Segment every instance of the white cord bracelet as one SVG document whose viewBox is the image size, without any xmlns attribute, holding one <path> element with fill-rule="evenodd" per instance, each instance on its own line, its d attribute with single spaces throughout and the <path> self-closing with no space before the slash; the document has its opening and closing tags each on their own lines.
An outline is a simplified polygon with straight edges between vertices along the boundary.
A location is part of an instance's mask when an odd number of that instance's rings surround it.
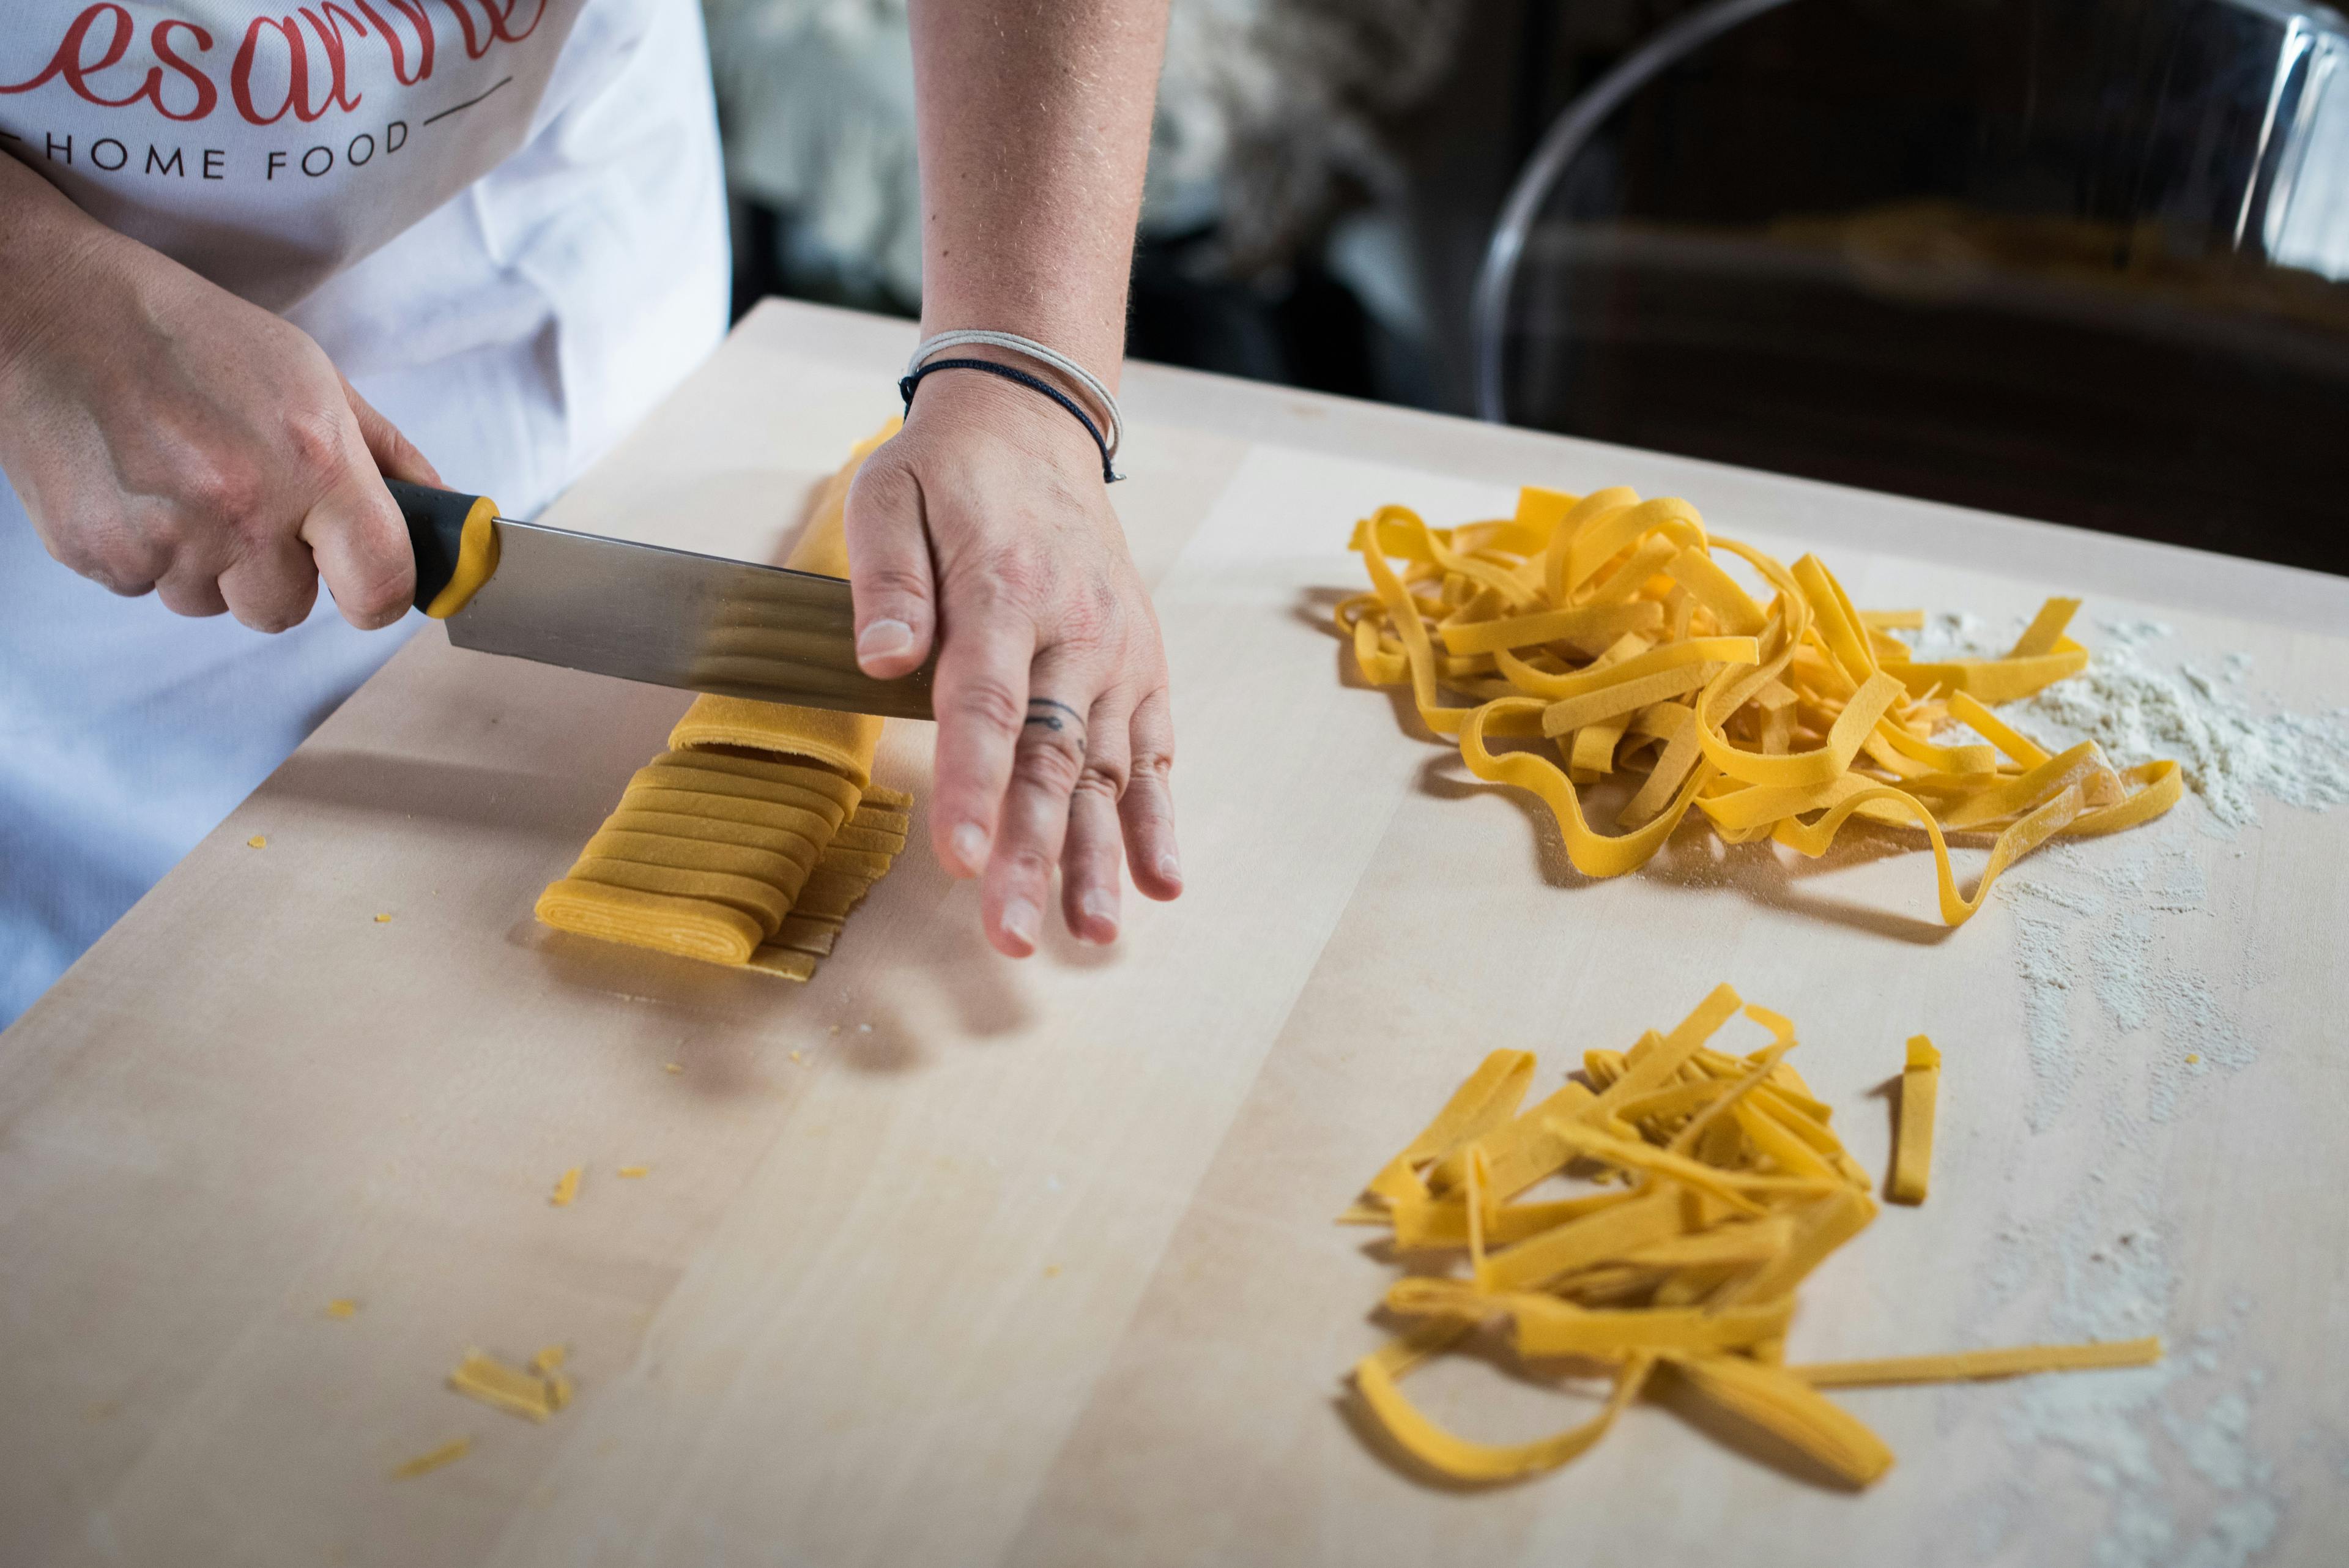
<svg viewBox="0 0 2349 1568">
<path fill-rule="evenodd" d="M 1096 404 L 1106 426 L 1101 438 L 1106 462 L 1114 458 L 1123 441 L 1123 420 L 1117 400 L 1101 379 L 1077 362 L 1043 344 L 1019 335 L 986 329 L 960 329 L 940 333 L 921 342 L 906 365 L 906 374 L 913 377 L 927 360 L 948 348 L 977 346 L 990 347 L 1023 355 L 1061 373 L 1081 387 Z"/>
</svg>

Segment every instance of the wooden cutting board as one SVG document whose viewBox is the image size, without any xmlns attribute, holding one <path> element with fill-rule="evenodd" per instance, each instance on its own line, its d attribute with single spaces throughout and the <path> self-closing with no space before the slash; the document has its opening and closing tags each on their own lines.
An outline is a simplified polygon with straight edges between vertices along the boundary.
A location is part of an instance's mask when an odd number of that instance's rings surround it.
<svg viewBox="0 0 2349 1568">
<path fill-rule="evenodd" d="M 2345 966 L 2349 816 L 2262 804 L 2260 826 L 2228 831 L 2193 800 L 2157 827 L 2033 860 L 1969 928 L 1940 929 L 1921 855 L 1857 852 L 1816 866 L 1689 836 L 1641 876 L 1587 883 L 1526 799 L 1478 785 L 1352 676 L 1326 620 L 1360 579 L 1348 527 L 1389 500 L 1451 523 L 1503 510 L 1518 483 L 1687 495 L 1718 529 L 1786 553 L 1819 548 L 1862 602 L 2019 615 L 2055 588 L 2088 595 L 2083 627 L 2158 616 L 2202 664 L 2248 652 L 2252 689 L 2309 713 L 2349 694 L 2349 582 L 1662 457 L 1139 366 L 1120 508 L 1163 614 L 1175 679 L 1185 898 L 1131 910 L 1123 944 L 1005 961 L 982 944 L 973 893 L 909 852 L 805 988 L 546 933 L 530 909 L 666 734 L 683 695 L 456 651 L 426 628 L 0 1041 L 0 1561 L 31 1564 L 1172 1563 L 2276 1563 L 2336 1560 L 2349 1531 L 2349 1231 Z M 1821 1490 L 1666 1404 L 1643 1405 L 1572 1469 L 1498 1492 L 1452 1492 L 1413 1479 L 1352 1423 L 1341 1376 L 1382 1334 L 1368 1315 L 1392 1270 L 1331 1217 L 1489 1048 L 1539 1050 L 1546 1089 L 1591 1046 L 1620 1048 L 1725 980 L 1802 1025 L 1801 1064 L 1864 1160 L 1880 1169 L 1902 1038 L 1929 1030 L 1947 1053 L 1932 1200 L 1888 1214 L 1809 1286 L 1792 1348 L 1806 1359 L 2159 1331 L 2174 1353 L 2150 1372 L 1847 1396 L 1902 1461 L 1864 1497 Z M 547 520 L 688 547 L 764 557 L 849 444 L 888 414 L 904 324 L 771 304 Z M 1569 1425 L 1584 1404 L 1467 1361 L 1414 1381 L 1436 1416 L 1497 1440 Z M 514 1358 L 568 1345 L 577 1402 L 538 1427 L 448 1393 L 441 1380 L 470 1345 Z M 893 724 L 878 776 L 925 792 L 927 727 Z M 395 1481 L 396 1465 L 463 1435 L 471 1452 L 436 1473 Z M 547 1199 L 571 1166 L 585 1176 L 570 1208 Z"/>
</svg>

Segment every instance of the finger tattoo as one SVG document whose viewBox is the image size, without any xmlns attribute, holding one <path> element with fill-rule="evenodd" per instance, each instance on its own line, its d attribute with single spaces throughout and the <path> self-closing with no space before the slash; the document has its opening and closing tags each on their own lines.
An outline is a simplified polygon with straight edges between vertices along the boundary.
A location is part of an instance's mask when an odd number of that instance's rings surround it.
<svg viewBox="0 0 2349 1568">
<path fill-rule="evenodd" d="M 1070 705 L 1050 699 L 1030 698 L 1028 703 L 1028 711 L 1022 727 L 1042 727 L 1058 733 L 1072 733 L 1073 742 L 1081 752 L 1085 748 L 1085 725 L 1082 716 Z"/>
</svg>

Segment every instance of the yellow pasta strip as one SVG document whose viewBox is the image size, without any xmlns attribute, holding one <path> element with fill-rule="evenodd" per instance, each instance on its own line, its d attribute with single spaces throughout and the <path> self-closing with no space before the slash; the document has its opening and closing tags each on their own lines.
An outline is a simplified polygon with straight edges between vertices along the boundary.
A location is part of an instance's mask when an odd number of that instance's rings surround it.
<svg viewBox="0 0 2349 1568">
<path fill-rule="evenodd" d="M 1891 1452 L 1865 1425 L 1817 1394 L 1809 1384 L 1782 1369 L 1733 1355 L 1672 1357 L 1673 1367 L 1691 1386 L 1713 1403 L 1793 1444 L 1848 1486 L 1864 1487 L 1880 1478 L 1894 1461 Z"/>
<path fill-rule="evenodd" d="M 772 886 L 788 878 L 805 876 L 808 867 L 782 855 L 750 846 L 706 839 L 677 837 L 663 834 L 632 832 L 605 827 L 590 837 L 583 852 L 583 860 L 596 857 L 763 880 Z"/>
<path fill-rule="evenodd" d="M 1881 722 L 1867 744 L 1885 748 L 1910 765 L 1909 776 L 1922 777 L 1937 772 L 1952 775 L 1958 780 L 1969 780 L 1972 775 L 1995 774 L 1997 765 L 1996 752 L 1991 745 L 1980 744 L 1943 747 L 1920 740 L 1904 728 L 1889 721 Z"/>
<path fill-rule="evenodd" d="M 1516 1445 L 1488 1445 L 1456 1437 L 1430 1420 L 1405 1397 L 1378 1355 L 1358 1362 L 1354 1373 L 1356 1387 L 1384 1428 L 1408 1454 L 1439 1473 L 1456 1480 L 1486 1482 L 1512 1480 L 1556 1468 L 1580 1455 L 1603 1437 L 1645 1382 L 1653 1361 L 1636 1357 L 1617 1374 L 1613 1392 L 1599 1414 L 1579 1426 L 1545 1438 Z"/>
<path fill-rule="evenodd" d="M 864 890 L 862 885 L 845 888 L 835 885 L 817 886 L 812 883 L 802 893 L 794 907 L 795 911 L 814 917 L 844 920 L 863 897 Z"/>
<path fill-rule="evenodd" d="M 537 1422 L 543 1422 L 567 1404 L 571 1385 L 556 1372 L 512 1368 L 479 1349 L 469 1351 L 457 1368 L 448 1376 L 447 1386 L 481 1403 Z"/>
<path fill-rule="evenodd" d="M 1447 650 L 1455 655 L 1481 654 L 1559 641 L 1613 640 L 1629 632 L 1658 630 L 1664 623 L 1662 606 L 1645 600 L 1616 605 L 1578 607 L 1491 620 L 1447 623 L 1441 631 Z"/>
<path fill-rule="evenodd" d="M 1542 729 L 1546 735 L 1558 735 L 1632 712 L 1703 686 L 1711 677 L 1715 665 L 1700 663 L 1626 680 L 1579 696 L 1553 702 L 1543 711 Z"/>
<path fill-rule="evenodd" d="M 1582 1120 L 1595 1122 L 1618 1115 L 1624 1105 L 1667 1084 L 1740 1009 L 1744 1002 L 1734 989 L 1724 983 L 1714 988 L 1673 1030 L 1647 1049 L 1637 1053 L 1628 1070 L 1599 1096 Z"/>
<path fill-rule="evenodd" d="M 1444 536 L 1429 527 L 1409 508 L 1391 506 L 1381 509 L 1376 524 L 1381 543 L 1398 536 L 1417 545 L 1413 558 L 1423 558 L 1448 574 L 1455 574 L 1493 593 L 1499 602 L 1514 606 L 1526 602 L 1533 597 L 1526 586 L 1518 580 L 1505 567 L 1453 551 Z"/>
<path fill-rule="evenodd" d="M 894 857 L 889 854 L 849 848 L 840 845 L 835 842 L 826 848 L 817 868 L 819 872 L 852 877 L 868 883 L 886 875 Z"/>
<path fill-rule="evenodd" d="M 471 1438 L 461 1436 L 443 1445 L 409 1459 L 396 1467 L 391 1473 L 392 1479 L 409 1479 L 427 1473 L 460 1460 L 470 1452 Z"/>
<path fill-rule="evenodd" d="M 1918 1034 L 1908 1042 L 1899 1114 L 1899 1131 L 1888 1188 L 1889 1200 L 1912 1205 L 1923 1203 L 1927 1195 L 1933 1140 L 1940 1054 L 1927 1035 Z"/>
<path fill-rule="evenodd" d="M 1556 1132 L 1576 1155 L 1689 1187 L 1740 1212 L 1757 1216 L 1767 1211 L 1761 1197 L 1755 1195 L 1791 1190 L 1809 1193 L 1820 1184 L 1815 1181 L 1719 1169 L 1704 1162 L 1660 1149 L 1639 1140 L 1615 1137 L 1582 1126 L 1558 1125 Z"/>
<path fill-rule="evenodd" d="M 1511 1197 L 1563 1167 L 1571 1155 L 1566 1144 L 1550 1129 L 1553 1120 L 1576 1117 L 1594 1098 L 1582 1085 L 1568 1083 L 1530 1109 L 1462 1143 L 1436 1161 L 1426 1175 L 1427 1189 L 1436 1194 L 1452 1190 L 1463 1183 L 1470 1150 L 1481 1151 L 1487 1157 L 1489 1179 L 1498 1198 Z"/>
<path fill-rule="evenodd" d="M 1833 1164 L 1786 1127 L 1748 1100 L 1732 1106 L 1730 1113 L 1754 1147 L 1777 1168 L 1787 1175 L 1824 1181 L 1840 1177 Z"/>
<path fill-rule="evenodd" d="M 1391 1226 L 1397 1247 L 1465 1246 L 1467 1238 L 1467 1206 L 1460 1196 L 1435 1199 L 1411 1197 L 1392 1200 L 1383 1208 L 1364 1205 L 1350 1212 L 1361 1222 Z M 1619 1188 L 1575 1199 L 1517 1204 L 1504 1202 L 1487 1205 L 1482 1223 L 1487 1244 L 1506 1246 L 1535 1237 L 1570 1221 L 1629 1201 L 1639 1195 Z"/>
<path fill-rule="evenodd" d="M 1824 1119 L 1806 1113 L 1792 1096 L 1768 1085 L 1766 1074 L 1764 1082 L 1750 1090 L 1750 1101 L 1754 1109 L 1789 1134 L 1810 1147 L 1845 1179 L 1864 1189 L 1871 1185 L 1868 1177 L 1850 1158 Z"/>
<path fill-rule="evenodd" d="M 582 1180 L 582 1168 L 574 1167 L 565 1170 L 558 1180 L 550 1198 L 550 1206 L 567 1207 L 574 1201 Z"/>
<path fill-rule="evenodd" d="M 2034 767 L 2048 761 L 2051 754 L 2039 744 L 2006 724 L 1970 693 L 1960 691 L 1951 693 L 1947 704 L 1951 718 L 1976 731 L 2023 767 Z"/>
<path fill-rule="evenodd" d="M 718 814 L 711 810 L 717 802 L 738 799 L 767 805 L 776 812 L 797 811 L 803 820 L 768 819 L 812 836 L 819 830 L 826 840 L 844 817 L 836 804 L 817 793 L 792 784 L 656 762 L 637 771 L 630 779 L 624 799 L 655 809 L 688 809 L 698 814 Z M 633 797 L 657 794 L 681 794 L 692 797 L 695 805 L 685 808 L 672 803 L 639 801 Z"/>
<path fill-rule="evenodd" d="M 1723 1083 L 1722 1093 L 1690 1118 L 1663 1146 L 1667 1153 L 1684 1156 L 1699 1149 L 1701 1143 L 1710 1136 L 1733 1146 L 1741 1128 L 1733 1115 L 1742 1098 L 1757 1092 L 1776 1066 L 1777 1059 L 1793 1045 L 1792 1040 L 1781 1040 L 1737 1076 Z M 1726 1117 L 1726 1126 L 1722 1133 L 1713 1131 Z M 1692 1063 L 1700 1072 L 1706 1070 L 1699 1064 Z"/>
<path fill-rule="evenodd" d="M 834 827 L 862 808 L 863 791 L 848 779 L 825 768 L 707 750 L 672 749 L 653 760 L 652 766 L 686 768 L 760 780 L 818 796 L 836 809 L 817 808 Z M 795 793 L 783 794 L 779 798 L 798 799 Z"/>
<path fill-rule="evenodd" d="M 1936 815 L 1944 829 L 1968 831 L 2008 820 L 2044 804 L 2068 786 L 2080 785 L 2085 805 L 2089 791 L 2099 791 L 2109 796 L 2117 794 L 2118 784 L 2094 742 L 2087 742 L 2056 755 L 2024 773 L 1974 790 Z"/>
<path fill-rule="evenodd" d="M 1538 486 L 1522 486 L 1511 524 L 1519 549 L 1536 551 L 1542 548 L 1579 498 L 1570 493 Z"/>
<path fill-rule="evenodd" d="M 1938 1354 L 1790 1366 L 1785 1371 L 1816 1387 L 1877 1386 L 1996 1379 L 2049 1372 L 2132 1367 L 2156 1364 L 2162 1356 L 2162 1342 L 2158 1336 L 2130 1340 L 2064 1345 L 2043 1345 Z"/>
<path fill-rule="evenodd" d="M 2086 649 L 2064 639 L 2051 653 L 2000 659 L 1970 659 L 1895 665 L 1891 670 L 1913 695 L 1934 691 L 1968 693 L 1985 702 L 2002 702 L 2023 698 L 2085 669 L 2090 659 Z"/>
<path fill-rule="evenodd" d="M 1749 637 L 1715 637 L 1696 639 L 1643 649 L 1636 634 L 1627 634 L 1626 639 L 1609 647 L 1623 649 L 1621 657 L 1600 659 L 1585 671 L 1552 677 L 1535 672 L 1517 683 L 1526 693 L 1559 701 L 1594 695 L 1664 672 L 1684 670 L 1688 666 L 1713 663 L 1752 664 L 1758 660 L 1758 643 Z"/>
<path fill-rule="evenodd" d="M 1821 639 L 1850 680 L 1858 686 L 1878 673 L 1875 656 L 1843 591 L 1816 556 L 1807 554 L 1797 560 L 1791 572 L 1804 590 Z"/>
<path fill-rule="evenodd" d="M 1621 563 L 1607 570 L 1604 576 L 1587 587 L 1579 597 L 1582 604 L 1597 607 L 1628 603 L 1649 587 L 1668 563 L 1682 553 L 1675 540 L 1667 535 L 1654 535 L 1641 541 Z"/>
<path fill-rule="evenodd" d="M 1440 701 L 1436 683 L 1433 650 L 1416 602 L 1406 594 L 1378 549 L 1369 549 L 1362 554 L 1374 586 L 1402 641 L 1416 710 L 1423 722 L 1435 734 L 1457 733 L 1472 711 L 1446 706 Z M 1528 713 L 1526 722 L 1518 723 L 1516 733 L 1538 733 L 1537 722 Z"/>
<path fill-rule="evenodd" d="M 1580 1219 L 1555 1227 L 1488 1257 L 1476 1280 L 1482 1289 L 1497 1292 L 1539 1289 L 1575 1269 L 1590 1266 L 1658 1241 L 1681 1237 L 1684 1228 L 1682 1210 L 1676 1193 L 1658 1192 L 1618 1203 Z"/>
<path fill-rule="evenodd" d="M 1526 753 L 1493 753 L 1485 745 L 1485 733 L 1537 732 L 1542 703 L 1535 698 L 1502 699 L 1468 711 L 1456 728 L 1464 762 L 1478 778 L 1524 788 L 1542 798 L 1557 818 L 1570 862 L 1584 875 L 1597 877 L 1621 876 L 1646 862 L 1665 841 L 1713 773 L 1708 764 L 1695 768 L 1664 812 L 1630 832 L 1615 836 L 1601 835 L 1589 826 L 1569 777 L 1547 759 Z M 1503 721 L 1511 722 L 1497 729 L 1490 727 Z"/>
<path fill-rule="evenodd" d="M 2069 836 L 2092 836 L 2125 830 L 2158 817 L 2183 797 L 2184 783 L 2182 771 L 2177 761 L 2162 759 L 2123 769 L 2119 775 L 2126 791 L 2123 800 L 2112 805 L 2092 807 L 2073 819 L 2064 830 Z"/>
<path fill-rule="evenodd" d="M 756 877 L 612 858 L 591 853 L 574 865 L 565 879 L 573 883 L 592 884 L 697 901 L 737 911 L 755 920 L 763 938 L 779 929 L 791 906 L 790 895 L 776 886 Z"/>
<path fill-rule="evenodd" d="M 1567 604 L 1569 595 L 1566 579 L 1569 565 L 1569 554 L 1576 541 L 1599 524 L 1626 510 L 1640 500 L 1635 491 L 1626 487 L 1609 487 L 1584 495 L 1559 518 L 1545 545 L 1541 563 L 1541 579 L 1547 600 L 1556 607 Z"/>
<path fill-rule="evenodd" d="M 1398 1281 L 1388 1292 L 1384 1303 L 1390 1311 L 1405 1317 L 1441 1316 L 1480 1321 L 1497 1316 L 1512 1321 L 1516 1349 L 1523 1355 L 1609 1358 L 1639 1351 L 1701 1352 L 1737 1349 L 1783 1336 L 1793 1312 L 1791 1300 L 1721 1311 L 1671 1309 L 1592 1310 L 1540 1292 L 1491 1292 L 1457 1280 L 1414 1277 Z"/>
<path fill-rule="evenodd" d="M 804 794 L 796 802 L 777 801 L 756 781 L 730 781 L 726 784 L 706 789 L 695 784 L 673 784 L 645 779 L 642 773 L 624 791 L 618 809 L 657 812 L 700 820 L 743 823 L 793 834 L 808 846 L 811 863 L 835 830 L 823 812 L 811 805 Z"/>
<path fill-rule="evenodd" d="M 741 964 L 750 957 L 764 935 L 761 923 L 740 911 L 701 899 L 655 894 L 567 877 L 545 888 L 535 905 L 536 919 L 552 927 L 605 940 L 644 946 L 721 963 Z"/>
<path fill-rule="evenodd" d="M 1737 637 L 1758 636 L 1767 620 L 1764 613 L 1742 587 L 1702 549 L 1682 549 L 1665 569 L 1667 575 L 1689 589 L 1697 600 L 1712 611 L 1725 632 Z"/>
<path fill-rule="evenodd" d="M 819 761 L 859 786 L 866 782 L 884 724 L 880 717 L 776 704 L 745 699 L 705 694 L 698 698 L 669 734 L 671 748 L 735 747 Z"/>
<path fill-rule="evenodd" d="M 798 982 L 803 982 L 812 978 L 817 966 L 816 956 L 805 950 L 770 942 L 758 948 L 746 961 L 746 968 Z"/>
<path fill-rule="evenodd" d="M 1795 1231 L 1785 1251 L 1751 1275 L 1725 1288 L 1717 1304 L 1726 1305 L 1744 1301 L 1764 1301 L 1789 1293 L 1832 1252 L 1874 1220 L 1876 1205 L 1865 1193 L 1845 1185 L 1798 1208 L 1789 1215 Z"/>
<path fill-rule="evenodd" d="M 1971 898 L 1959 893 L 1944 835 L 1927 809 L 1911 795 L 1886 786 L 1864 788 L 1847 796 L 1813 824 L 1803 824 L 1792 817 L 1782 819 L 1772 833 L 1776 841 L 1815 858 L 1826 853 L 1843 825 L 1861 807 L 1879 800 L 1909 815 L 1926 830 L 1934 857 L 1940 908 L 1946 925 L 1961 925 L 1981 908 L 2003 869 L 2073 822 L 2085 808 L 2085 798 L 2075 785 L 2000 833 Z"/>
<path fill-rule="evenodd" d="M 1516 1347 L 1522 1355 L 1608 1357 L 1635 1352 L 1726 1352 L 1784 1337 L 1794 1306 L 1790 1300 L 1717 1310 L 1653 1306 L 1619 1310 L 1595 1310 L 1537 1293 L 1513 1303 Z"/>
<path fill-rule="evenodd" d="M 842 929 L 841 920 L 796 914 L 787 918 L 772 940 L 772 945 L 821 957 L 830 954 Z"/>
<path fill-rule="evenodd" d="M 2080 607 L 2082 601 L 2075 597 L 2050 597 L 2008 653 L 2008 659 L 2028 659 L 2045 655 L 2056 650 L 2072 618 Z"/>
<path fill-rule="evenodd" d="M 1725 1093 L 1728 1086 L 1718 1081 L 1682 1081 L 1623 1104 L 1616 1114 L 1623 1120 L 1634 1124 L 1692 1114 Z"/>
<path fill-rule="evenodd" d="M 648 809 L 625 796 L 621 807 L 605 819 L 605 830 L 699 839 L 766 850 L 804 868 L 812 868 L 821 857 L 815 841 L 800 831 L 684 811 Z M 670 792 L 647 792 L 635 799 L 643 801 Z"/>
<path fill-rule="evenodd" d="M 1509 1119 L 1530 1084 L 1536 1060 L 1531 1053 L 1506 1050 L 1491 1052 L 1435 1116 L 1368 1185 L 1366 1190 L 1390 1199 L 1424 1195 L 1426 1189 L 1416 1169 Z"/>
<path fill-rule="evenodd" d="M 1794 1228 L 1783 1216 L 1757 1220 L 1731 1221 L 1700 1232 L 1672 1236 L 1637 1246 L 1623 1253 L 1623 1262 L 1646 1268 L 1675 1269 L 1718 1264 L 1764 1263 L 1774 1259 L 1791 1244 Z"/>
<path fill-rule="evenodd" d="M 1640 501 L 1621 509 L 1596 516 L 1575 534 L 1568 546 L 1564 587 L 1568 595 L 1580 588 L 1621 550 L 1631 546 L 1651 534 L 1661 532 L 1679 545 L 1702 548 L 1705 543 L 1704 529 L 1694 509 L 1680 499 L 1665 497 Z"/>
<path fill-rule="evenodd" d="M 1475 1325 L 1456 1319 L 1427 1319 L 1414 1324 L 1402 1335 L 1387 1343 L 1367 1358 L 1392 1378 L 1402 1377 L 1432 1356 L 1453 1345 L 1473 1330 Z"/>
</svg>

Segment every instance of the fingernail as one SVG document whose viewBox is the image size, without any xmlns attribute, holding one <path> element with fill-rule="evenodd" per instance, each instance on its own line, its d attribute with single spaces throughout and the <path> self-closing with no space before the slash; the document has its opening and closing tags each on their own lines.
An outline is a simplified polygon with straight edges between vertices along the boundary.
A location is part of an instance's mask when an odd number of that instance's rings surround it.
<svg viewBox="0 0 2349 1568">
<path fill-rule="evenodd" d="M 1179 884 L 1183 878 L 1178 859 L 1173 852 L 1167 852 L 1160 857 L 1157 863 L 1157 870 L 1162 880 L 1173 884 Z"/>
<path fill-rule="evenodd" d="M 1039 920 L 1038 906 L 1024 898 L 1015 898 L 1006 902 L 1002 912 L 1001 926 L 1006 934 L 1019 942 L 1032 947 L 1036 940 Z"/>
<path fill-rule="evenodd" d="M 956 857 L 961 863 L 965 876 L 976 876 L 984 869 L 988 857 L 988 838 L 985 831 L 975 824 L 966 823 L 956 827 L 950 836 L 950 844 Z"/>
<path fill-rule="evenodd" d="M 1118 927 L 1119 904 L 1114 893 L 1098 888 L 1086 893 L 1081 899 L 1081 911 L 1088 920 L 1106 928 L 1112 938 Z"/>
<path fill-rule="evenodd" d="M 895 618 L 883 618 L 869 623 L 857 638 L 856 650 L 860 659 L 891 657 L 907 651 L 914 644 L 914 634 L 909 625 Z"/>
</svg>

